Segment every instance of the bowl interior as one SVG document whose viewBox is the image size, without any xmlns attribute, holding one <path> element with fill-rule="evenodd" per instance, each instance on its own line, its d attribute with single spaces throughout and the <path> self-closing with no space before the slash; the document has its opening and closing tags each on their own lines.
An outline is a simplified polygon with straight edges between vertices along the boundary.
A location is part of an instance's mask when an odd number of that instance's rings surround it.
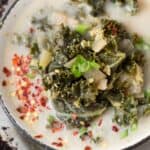
<svg viewBox="0 0 150 150">
<path fill-rule="evenodd" d="M 57 9 L 64 8 L 64 2 L 67 2 L 69 0 L 39 0 L 33 1 L 29 0 L 23 1 L 25 0 L 20 0 L 13 9 L 5 21 L 5 23 L 0 33 L 0 57 L 1 55 L 0 64 L 0 84 L 4 80 L 6 79 L 2 71 L 3 67 L 6 66 L 11 69 L 11 59 L 14 53 L 26 55 L 29 51 L 23 47 L 19 46 L 14 46 L 12 43 L 13 37 L 13 33 L 18 32 L 20 33 L 26 31 L 30 27 L 29 20 L 32 15 L 42 8 L 49 8 L 54 7 Z M 19 119 L 19 115 L 16 110 L 17 106 L 21 103 L 15 98 L 10 94 L 14 92 L 14 87 L 12 86 L 4 87 L 0 85 L 0 91 L 2 95 L 4 103 L 10 113 L 16 121 L 18 125 L 22 128 L 29 134 L 33 137 L 38 134 L 42 134 L 45 136 L 41 139 L 39 139 L 42 143 L 51 147 L 51 143 L 59 137 L 63 137 L 67 143 L 66 150 L 74 150 L 79 149 L 83 150 L 85 146 L 90 143 L 83 143 L 80 139 L 76 138 L 72 135 L 73 130 L 64 129 L 61 133 L 53 134 L 48 130 L 45 127 L 47 123 L 47 116 L 52 112 L 46 110 L 41 113 L 39 121 L 35 124 L 30 124 L 26 122 Z M 101 128 L 95 126 L 94 132 L 99 135 L 105 138 L 106 142 L 97 146 L 92 143 L 93 150 L 99 150 L 99 149 L 103 150 L 122 149 L 133 145 L 149 136 L 150 136 L 150 117 L 142 117 L 139 122 L 138 131 L 129 135 L 126 139 L 120 139 L 120 135 L 113 132 L 111 128 L 114 123 L 112 123 L 113 112 L 111 109 L 105 113 L 102 117 L 103 117 L 104 122 Z M 125 23 L 128 28 L 132 31 L 137 32 L 141 35 L 148 37 L 150 37 L 150 22 L 149 18 L 150 14 L 150 1 L 146 0 L 143 0 L 142 5 L 142 9 L 140 13 L 136 16 L 132 17 L 126 16 L 120 9 L 113 6 L 108 5 L 107 8 L 108 13 L 111 13 L 111 17 Z M 150 71 L 150 51 L 145 51 L 147 62 L 145 65 L 145 88 L 150 88 L 150 77 L 149 79 Z M 120 130 L 124 130 L 122 127 Z"/>
</svg>

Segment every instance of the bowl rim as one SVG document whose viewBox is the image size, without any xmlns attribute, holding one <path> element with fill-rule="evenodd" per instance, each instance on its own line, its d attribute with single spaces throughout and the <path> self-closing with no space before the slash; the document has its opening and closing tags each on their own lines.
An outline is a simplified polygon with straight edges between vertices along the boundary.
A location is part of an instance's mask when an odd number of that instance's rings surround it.
<svg viewBox="0 0 150 150">
<path fill-rule="evenodd" d="M 34 138 L 24 129 L 17 123 L 15 119 L 11 114 L 4 101 L 5 101 L 4 98 L 0 92 L 0 104 L 2 107 L 5 113 L 11 122 L 16 128 L 20 134 L 26 138 L 28 138 L 32 141 L 30 142 L 37 144 L 42 147 L 46 150 L 57 150 L 48 145 L 43 143 L 40 141 Z M 0 30 L 1 30 L 5 22 L 5 21 L 10 13 L 11 13 L 11 11 L 16 5 L 20 0 L 15 0 L 11 6 L 9 7 L 7 11 L 5 11 L 3 16 L 0 21 Z M 150 135 L 146 137 L 134 144 L 122 149 L 123 150 L 133 150 L 131 149 L 136 148 L 142 144 L 143 144 L 150 140 Z"/>
</svg>

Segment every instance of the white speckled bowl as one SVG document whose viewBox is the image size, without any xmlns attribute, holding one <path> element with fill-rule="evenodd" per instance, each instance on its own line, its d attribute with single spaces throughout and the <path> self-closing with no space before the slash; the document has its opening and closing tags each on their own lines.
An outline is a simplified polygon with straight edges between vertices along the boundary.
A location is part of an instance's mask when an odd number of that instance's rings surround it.
<svg viewBox="0 0 150 150">
<path fill-rule="evenodd" d="M 4 76 L 1 70 L 2 70 L 3 66 L 11 67 L 11 58 L 14 53 L 25 54 L 28 52 L 20 47 L 15 47 L 11 44 L 12 38 L 12 33 L 24 31 L 25 27 L 29 27 L 28 20 L 31 14 L 36 12 L 39 8 L 47 7 L 52 5 L 58 7 L 59 5 L 63 8 L 62 2 L 68 0 L 20 0 L 11 11 L 6 19 L 4 24 L 0 32 L 0 57 L 1 55 L 0 64 L 0 84 L 4 80 Z M 64 149 L 67 150 L 84 150 L 84 148 L 88 143 L 84 143 L 78 138 L 74 138 L 71 130 L 64 129 L 61 133 L 53 134 L 45 128 L 46 123 L 46 119 L 50 112 L 45 111 L 41 114 L 40 121 L 35 125 L 31 125 L 19 119 L 18 113 L 16 112 L 16 108 L 18 104 L 18 100 L 14 97 L 11 97 L 10 94 L 13 90 L 13 86 L 5 88 L 0 85 L 0 89 L 2 96 L 4 109 L 11 119 L 19 129 L 21 129 L 23 133 L 27 135 L 31 138 L 44 146 L 48 148 L 54 148 L 51 144 L 52 141 L 57 139 L 59 136 L 63 137 L 68 144 Z M 94 132 L 101 136 L 105 138 L 105 142 L 103 142 L 98 145 L 90 144 L 93 150 L 118 150 L 127 148 L 134 145 L 150 136 L 150 117 L 143 117 L 140 119 L 138 128 L 137 132 L 130 133 L 128 137 L 124 139 L 120 139 L 120 134 L 112 132 L 112 125 L 113 125 L 112 121 L 113 111 L 109 109 L 103 116 L 103 125 L 100 127 L 96 127 Z M 109 6 L 107 8 L 108 13 L 111 13 L 111 17 L 119 20 L 123 22 L 128 26 L 129 30 L 137 32 L 143 36 L 150 37 L 150 18 L 149 20 L 150 12 L 150 0 L 141 0 L 140 2 L 142 10 L 137 16 L 131 17 L 127 16 L 121 12 L 119 8 L 113 8 Z M 147 63 L 145 66 L 145 87 L 150 87 L 150 77 L 149 79 L 150 71 L 150 56 L 149 52 L 146 52 L 147 59 Z M 36 135 L 41 133 L 45 136 L 39 140 L 32 138 Z M 122 128 L 119 130 L 123 130 Z"/>
</svg>

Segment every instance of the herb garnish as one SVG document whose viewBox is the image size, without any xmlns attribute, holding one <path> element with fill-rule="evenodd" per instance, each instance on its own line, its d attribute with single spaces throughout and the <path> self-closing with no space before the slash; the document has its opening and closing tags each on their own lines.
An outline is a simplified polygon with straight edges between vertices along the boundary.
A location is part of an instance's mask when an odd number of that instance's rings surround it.
<svg viewBox="0 0 150 150">
<path fill-rule="evenodd" d="M 143 38 L 136 35 L 135 34 L 134 39 L 135 47 L 140 50 L 146 50 L 144 51 L 150 50 L 150 42 L 149 42 Z"/>
<path fill-rule="evenodd" d="M 99 69 L 100 67 L 100 65 L 94 61 L 89 61 L 85 59 L 82 55 L 78 55 L 77 57 L 76 55 L 76 59 L 71 68 L 71 70 L 72 74 L 76 77 L 80 77 L 85 73 L 91 70 L 95 69 Z"/>
<path fill-rule="evenodd" d="M 123 139 L 127 137 L 128 137 L 128 133 L 129 135 L 128 130 L 129 129 L 125 129 L 121 134 L 120 136 L 122 140 Z"/>
<path fill-rule="evenodd" d="M 84 24 L 80 24 L 76 26 L 75 31 L 83 35 L 88 31 L 90 27 L 88 26 L 90 25 Z"/>
<path fill-rule="evenodd" d="M 49 115 L 48 118 L 48 126 L 51 127 L 55 120 L 55 117 L 51 115 Z"/>
<path fill-rule="evenodd" d="M 33 43 L 31 47 L 30 53 L 32 54 L 30 55 L 37 56 L 38 56 L 40 52 L 39 49 L 39 47 L 37 43 Z"/>
<path fill-rule="evenodd" d="M 92 7 L 92 9 L 91 14 L 96 17 L 100 15 L 104 15 L 106 13 L 105 8 L 105 6 L 108 1 L 106 0 L 73 0 L 71 1 L 81 3 L 85 2 Z M 135 15 L 133 14 L 137 13 L 138 9 L 138 1 L 136 0 L 108 0 L 111 2 L 115 3 L 116 5 L 120 4 L 118 5 L 121 6 L 123 8 L 132 15 Z"/>
<path fill-rule="evenodd" d="M 150 89 L 146 89 L 148 90 L 145 90 L 144 95 L 147 100 L 150 101 Z"/>
<path fill-rule="evenodd" d="M 137 130 L 138 126 L 138 124 L 137 123 L 133 123 L 130 128 L 131 131 L 133 132 Z"/>
</svg>

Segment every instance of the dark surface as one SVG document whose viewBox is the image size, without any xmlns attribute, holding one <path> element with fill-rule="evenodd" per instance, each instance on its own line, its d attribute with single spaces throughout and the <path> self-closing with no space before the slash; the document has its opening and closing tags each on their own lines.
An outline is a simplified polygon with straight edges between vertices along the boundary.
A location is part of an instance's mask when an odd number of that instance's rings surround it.
<svg viewBox="0 0 150 150">
<path fill-rule="evenodd" d="M 0 150 L 17 150 L 17 148 L 14 148 L 9 145 L 8 142 L 3 140 L 1 136 L 0 137 Z"/>
<path fill-rule="evenodd" d="M 9 0 L 0 0 L 0 18 L 2 16 L 5 10 L 5 6 L 7 5 Z"/>
</svg>

